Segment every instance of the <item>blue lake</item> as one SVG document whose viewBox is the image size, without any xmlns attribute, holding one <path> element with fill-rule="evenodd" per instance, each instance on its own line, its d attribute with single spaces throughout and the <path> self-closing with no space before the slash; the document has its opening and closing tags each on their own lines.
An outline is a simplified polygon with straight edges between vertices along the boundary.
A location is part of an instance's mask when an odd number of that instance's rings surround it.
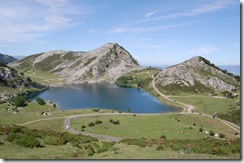
<svg viewBox="0 0 244 163">
<path fill-rule="evenodd" d="M 175 112 L 176 110 L 169 106 L 163 104 L 154 97 L 148 93 L 142 90 L 134 88 L 122 88 L 112 84 L 75 84 L 73 85 L 68 85 L 60 87 L 51 88 L 33 97 L 33 101 L 38 97 L 49 100 L 57 104 L 59 110 L 87 109 L 88 108 L 103 108 L 115 110 L 122 110 L 126 113 L 130 107 L 131 112 L 136 113 L 156 113 L 171 112 Z"/>
</svg>

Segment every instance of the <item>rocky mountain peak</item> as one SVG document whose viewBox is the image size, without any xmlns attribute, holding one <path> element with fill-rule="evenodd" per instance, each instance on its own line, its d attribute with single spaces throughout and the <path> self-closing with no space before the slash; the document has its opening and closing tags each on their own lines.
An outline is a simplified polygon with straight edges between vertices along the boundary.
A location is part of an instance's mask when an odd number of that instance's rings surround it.
<svg viewBox="0 0 244 163">
<path fill-rule="evenodd" d="M 160 87 L 164 89 L 169 91 L 178 90 L 178 91 L 183 90 L 187 90 L 194 91 L 199 90 L 203 91 L 220 90 L 226 90 L 230 91 L 235 88 L 238 84 L 234 77 L 224 73 L 217 67 L 209 61 L 206 59 L 200 56 L 196 56 L 179 64 L 165 68 L 159 74 L 156 80 L 156 84 Z"/>
<path fill-rule="evenodd" d="M 50 51 L 43 53 L 26 57 L 17 62 L 10 65 L 19 69 L 24 69 L 30 71 L 30 72 L 36 69 L 54 74 L 59 76 L 67 83 L 93 82 L 114 82 L 119 76 L 132 70 L 139 69 L 141 68 L 138 62 L 134 59 L 130 53 L 117 43 L 108 43 L 98 48 L 87 52 L 82 52 L 66 51 L 60 50 Z"/>
</svg>

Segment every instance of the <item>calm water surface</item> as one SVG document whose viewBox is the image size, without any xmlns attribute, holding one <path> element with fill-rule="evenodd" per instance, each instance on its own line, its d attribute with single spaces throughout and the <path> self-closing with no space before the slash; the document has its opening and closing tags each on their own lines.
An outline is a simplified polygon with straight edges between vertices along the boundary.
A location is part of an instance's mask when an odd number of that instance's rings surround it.
<svg viewBox="0 0 244 163">
<path fill-rule="evenodd" d="M 38 97 L 45 99 L 50 100 L 57 104 L 60 110 L 84 109 L 91 108 L 105 108 L 114 110 L 118 110 L 120 109 L 125 112 L 127 112 L 129 107 L 133 113 L 153 113 L 172 112 L 176 112 L 172 107 L 165 105 L 161 103 L 154 97 L 145 91 L 134 88 L 122 88 L 115 85 L 109 84 L 76 84 L 74 85 L 69 85 L 61 87 L 52 88 L 39 94 L 32 99 L 34 100 Z"/>
</svg>

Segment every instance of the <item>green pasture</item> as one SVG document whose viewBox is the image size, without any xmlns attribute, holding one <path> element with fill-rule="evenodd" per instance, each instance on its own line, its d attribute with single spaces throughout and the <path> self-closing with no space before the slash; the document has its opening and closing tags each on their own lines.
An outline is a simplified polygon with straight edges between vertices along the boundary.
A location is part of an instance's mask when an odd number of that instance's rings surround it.
<svg viewBox="0 0 244 163">
<path fill-rule="evenodd" d="M 161 115 L 135 115 L 137 116 L 129 115 L 114 115 L 106 116 L 86 117 L 73 119 L 70 124 L 72 128 L 81 131 L 83 125 L 86 126 L 84 130 L 85 132 L 98 134 L 116 137 L 123 138 L 139 138 L 143 137 L 150 138 L 159 138 L 163 135 L 165 135 L 167 139 L 198 139 L 208 137 L 209 135 L 199 131 L 199 128 L 203 128 L 204 131 L 208 131 L 212 130 L 216 133 L 222 133 L 229 137 L 235 137 L 235 131 L 219 121 L 211 118 L 205 117 L 199 115 L 169 114 L 163 114 Z M 102 124 L 95 125 L 90 127 L 89 125 L 90 121 L 95 123 L 98 120 L 102 121 Z M 119 120 L 120 124 L 118 125 L 110 123 L 110 119 Z"/>
<path fill-rule="evenodd" d="M 221 98 L 203 97 L 192 97 L 186 96 L 188 97 L 169 97 L 172 99 L 188 104 L 193 105 L 195 108 L 194 112 L 195 111 L 201 113 L 209 114 L 211 115 L 214 113 L 226 113 L 231 107 L 235 107 L 236 105 L 237 98 L 232 99 L 230 98 Z"/>
</svg>

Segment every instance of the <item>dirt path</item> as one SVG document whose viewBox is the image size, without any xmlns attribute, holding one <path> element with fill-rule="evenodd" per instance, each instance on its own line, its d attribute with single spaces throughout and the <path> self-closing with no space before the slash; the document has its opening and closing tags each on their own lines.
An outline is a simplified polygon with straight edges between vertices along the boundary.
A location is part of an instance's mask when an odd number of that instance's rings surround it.
<svg viewBox="0 0 244 163">
<path fill-rule="evenodd" d="M 193 106 L 180 102 L 169 98 L 169 97 L 164 94 L 163 94 L 156 88 L 155 83 L 155 78 L 152 74 L 153 81 L 152 79 L 152 83 L 151 83 L 155 91 L 159 94 L 164 98 L 168 100 L 182 105 L 186 107 L 184 109 L 183 112 L 192 113 Z"/>
</svg>

